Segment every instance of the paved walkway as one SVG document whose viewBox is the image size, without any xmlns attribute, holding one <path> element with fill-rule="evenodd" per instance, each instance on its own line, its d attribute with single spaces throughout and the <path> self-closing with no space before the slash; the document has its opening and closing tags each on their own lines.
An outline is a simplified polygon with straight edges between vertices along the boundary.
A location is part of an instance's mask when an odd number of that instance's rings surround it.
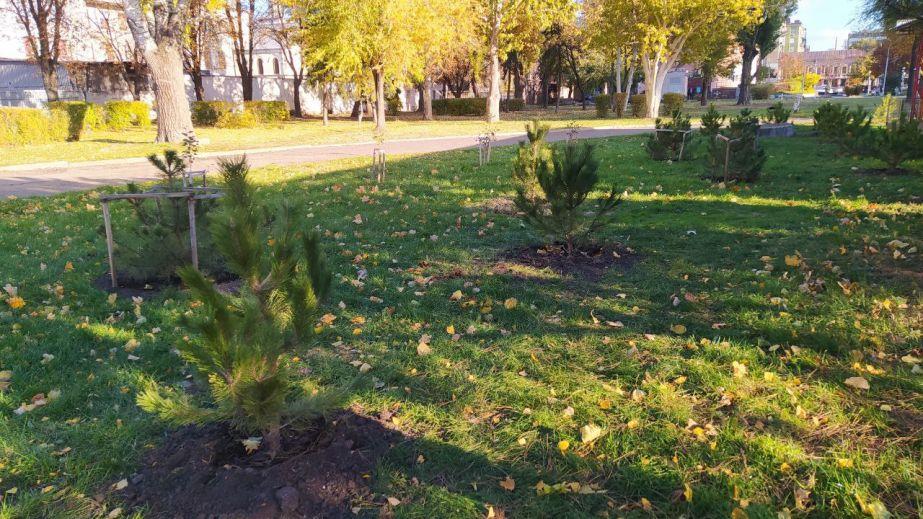
<svg viewBox="0 0 923 519">
<path fill-rule="evenodd" d="M 11 196 L 22 197 L 52 195 L 64 192 L 92 189 L 103 185 L 118 185 L 130 182 L 153 180 L 157 178 L 157 171 L 143 158 L 64 164 L 31 169 L 28 165 L 19 166 L 0 171 L 0 197 L 5 198 Z M 219 157 L 246 154 L 251 165 L 255 167 L 273 164 L 278 165 L 319 162 L 352 157 L 371 157 L 374 142 L 344 144 L 297 146 L 221 152 L 201 153 L 195 165 L 196 169 L 214 170 Z M 420 154 L 475 147 L 475 136 L 455 136 L 449 137 L 406 139 L 386 142 L 384 146 L 388 155 Z M 597 138 L 627 135 L 649 132 L 649 128 L 586 128 L 579 131 L 578 138 Z M 499 135 L 496 145 L 501 146 L 513 145 L 524 139 L 524 133 Z M 556 130 L 549 133 L 550 142 L 567 139 L 567 130 Z"/>
</svg>

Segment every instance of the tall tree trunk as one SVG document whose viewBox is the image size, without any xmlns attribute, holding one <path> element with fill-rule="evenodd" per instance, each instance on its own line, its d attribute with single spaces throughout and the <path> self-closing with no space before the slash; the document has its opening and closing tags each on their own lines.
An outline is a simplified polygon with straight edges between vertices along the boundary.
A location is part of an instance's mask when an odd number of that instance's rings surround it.
<svg viewBox="0 0 923 519">
<path fill-rule="evenodd" d="M 559 69 L 556 81 L 556 87 L 555 110 L 556 114 L 559 111 L 560 101 L 562 93 L 562 75 Z"/>
<path fill-rule="evenodd" d="M 518 66 L 514 70 L 513 78 L 514 90 L 514 97 L 517 99 L 524 99 L 524 87 L 522 79 L 522 75 Z"/>
<path fill-rule="evenodd" d="M 57 69 L 53 60 L 45 59 L 39 59 L 38 61 L 44 88 L 46 92 L 47 100 L 50 102 L 54 102 L 59 100 Z"/>
<path fill-rule="evenodd" d="M 323 85 L 322 98 L 322 105 L 321 109 L 322 113 L 323 125 L 327 126 L 329 123 L 330 88 L 328 83 L 324 81 Z M 358 109 L 360 123 L 362 118 L 363 107 L 361 101 L 359 103 L 359 111 Z"/>
<path fill-rule="evenodd" d="M 201 72 L 189 72 L 193 83 L 196 101 L 204 101 L 204 86 L 202 77 Z"/>
<path fill-rule="evenodd" d="M 497 6 L 491 14 L 491 26 L 488 50 L 488 83 L 486 119 L 489 124 L 500 120 L 500 75 L 499 52 L 499 40 L 500 22 L 501 14 L 499 10 L 502 3 L 497 1 Z"/>
<path fill-rule="evenodd" d="M 622 102 L 622 114 L 626 113 L 628 109 L 628 102 L 631 95 L 632 88 L 637 65 L 637 56 L 633 55 L 632 61 L 625 79 L 625 84 L 623 90 L 626 94 Z"/>
<path fill-rule="evenodd" d="M 48 60 L 40 60 L 40 63 L 44 63 L 44 65 L 40 67 L 42 76 L 43 84 L 46 94 L 47 100 L 50 102 L 58 101 L 60 99 L 59 95 L 57 69 L 54 63 L 50 63 Z"/>
<path fill-rule="evenodd" d="M 242 96 L 244 101 L 253 101 L 253 77 L 252 70 L 241 69 Z"/>
<path fill-rule="evenodd" d="M 704 73 L 702 80 L 702 89 L 700 97 L 700 106 L 706 106 L 711 82 L 712 82 L 712 73 Z"/>
<path fill-rule="evenodd" d="M 375 92 L 375 133 L 383 133 L 385 130 L 385 89 L 383 71 L 380 65 L 372 68 Z"/>
<path fill-rule="evenodd" d="M 181 50 L 179 46 L 164 42 L 145 54 L 153 78 L 155 93 L 155 104 L 157 116 L 157 142 L 181 142 L 184 133 L 192 130 L 190 109 L 185 90 Z"/>
<path fill-rule="evenodd" d="M 742 56 L 741 69 L 741 80 L 739 86 L 737 105 L 751 105 L 750 86 L 752 76 L 751 69 L 757 53 L 756 48 L 749 46 L 745 46 Z"/>
<path fill-rule="evenodd" d="M 299 118 L 303 116 L 301 104 L 301 97 L 300 92 L 303 79 L 300 73 L 296 73 L 293 77 L 293 113 L 294 117 Z"/>
<path fill-rule="evenodd" d="M 432 104 L 432 78 L 428 75 L 424 78 L 422 92 L 422 99 L 423 119 L 429 121 L 434 120 Z"/>
</svg>

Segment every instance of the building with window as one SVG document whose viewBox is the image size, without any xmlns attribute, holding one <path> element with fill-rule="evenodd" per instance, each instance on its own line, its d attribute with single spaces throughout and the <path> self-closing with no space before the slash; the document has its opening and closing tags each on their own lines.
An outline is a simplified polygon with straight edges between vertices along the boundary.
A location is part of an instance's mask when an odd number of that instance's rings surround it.
<svg viewBox="0 0 923 519">
<path fill-rule="evenodd" d="M 799 53 L 798 56 L 803 62 L 807 72 L 820 74 L 821 78 L 815 89 L 819 93 L 838 93 L 843 92 L 849 75 L 855 71 L 861 61 L 867 56 L 867 52 L 857 49 L 846 49 L 842 50 L 814 51 Z"/>
</svg>

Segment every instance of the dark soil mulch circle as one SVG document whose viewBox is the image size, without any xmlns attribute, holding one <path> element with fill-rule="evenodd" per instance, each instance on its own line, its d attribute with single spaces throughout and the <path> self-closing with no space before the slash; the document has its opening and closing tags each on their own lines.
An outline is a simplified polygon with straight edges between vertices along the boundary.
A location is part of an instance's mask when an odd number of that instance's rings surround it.
<svg viewBox="0 0 923 519">
<path fill-rule="evenodd" d="M 149 299 L 158 295 L 164 291 L 171 288 L 182 288 L 181 283 L 177 280 L 173 282 L 166 281 L 162 282 L 140 283 L 135 283 L 119 281 L 119 286 L 113 288 L 111 285 L 111 279 L 109 273 L 105 272 L 93 281 L 93 286 L 97 289 L 109 293 L 115 293 L 121 298 L 141 297 Z M 217 289 L 222 292 L 227 293 L 236 293 L 240 287 L 241 280 L 228 274 L 225 274 L 217 280 Z"/>
<path fill-rule="evenodd" d="M 282 451 L 273 459 L 261 450 L 248 455 L 241 442 L 243 436 L 223 424 L 184 427 L 168 435 L 162 446 L 148 454 L 143 467 L 117 495 L 131 508 L 145 507 L 148 517 L 165 518 L 275 518 L 279 517 L 334 518 L 353 517 L 352 506 L 371 501 L 370 477 L 380 459 L 404 437 L 377 419 L 343 410 L 306 431 L 284 433 Z"/>
<path fill-rule="evenodd" d="M 576 250 L 572 255 L 568 255 L 563 245 L 533 245 L 512 249 L 501 254 L 493 271 L 500 273 L 509 272 L 514 264 L 539 269 L 549 269 L 561 275 L 570 275 L 576 278 L 594 281 L 599 279 L 613 266 L 628 268 L 637 261 L 637 255 L 632 249 L 616 244 L 607 243 L 590 245 Z"/>
</svg>

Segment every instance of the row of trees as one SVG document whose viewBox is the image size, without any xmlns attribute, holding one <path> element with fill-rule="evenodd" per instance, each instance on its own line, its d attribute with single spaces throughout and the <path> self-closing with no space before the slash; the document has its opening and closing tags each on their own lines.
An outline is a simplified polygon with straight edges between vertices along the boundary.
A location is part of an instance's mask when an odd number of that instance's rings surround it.
<svg viewBox="0 0 923 519">
<path fill-rule="evenodd" d="M 749 104 L 749 87 L 761 69 L 760 60 L 774 49 L 783 23 L 795 7 L 794 0 L 583 0 L 462 0 L 454 2 L 429 2 L 422 0 L 359 0 L 349 4 L 334 0 L 120 0 L 125 22 L 133 38 L 116 45 L 118 38 L 110 35 L 108 50 L 124 67 L 124 76 L 137 78 L 139 69 L 148 71 L 155 90 L 159 141 L 178 141 L 191 126 L 182 73 L 190 74 L 197 98 L 204 96 L 201 73 L 206 56 L 223 36 L 231 42 L 233 58 L 242 80 L 244 100 L 252 97 L 255 48 L 260 37 L 276 40 L 294 77 L 296 116 L 300 110 L 300 86 L 307 80 L 321 85 L 325 107 L 336 90 L 372 100 L 377 131 L 385 130 L 386 95 L 406 84 L 419 85 L 425 118 L 432 118 L 431 86 L 439 81 L 457 96 L 469 87 L 487 98 L 486 120 L 498 121 L 504 76 L 508 95 L 523 96 L 523 77 L 537 65 L 547 103 L 549 84 L 567 82 L 583 96 L 596 88 L 625 93 L 643 76 L 649 117 L 657 117 L 666 74 L 678 64 L 696 64 L 705 80 L 726 73 L 733 63 L 728 58 L 739 50 L 742 68 L 739 104 Z M 30 49 L 43 74 L 50 100 L 57 97 L 56 65 L 61 58 L 69 0 L 3 0 L 11 4 L 19 22 L 26 28 Z M 96 32 L 114 34 L 117 21 L 103 18 Z"/>
</svg>

